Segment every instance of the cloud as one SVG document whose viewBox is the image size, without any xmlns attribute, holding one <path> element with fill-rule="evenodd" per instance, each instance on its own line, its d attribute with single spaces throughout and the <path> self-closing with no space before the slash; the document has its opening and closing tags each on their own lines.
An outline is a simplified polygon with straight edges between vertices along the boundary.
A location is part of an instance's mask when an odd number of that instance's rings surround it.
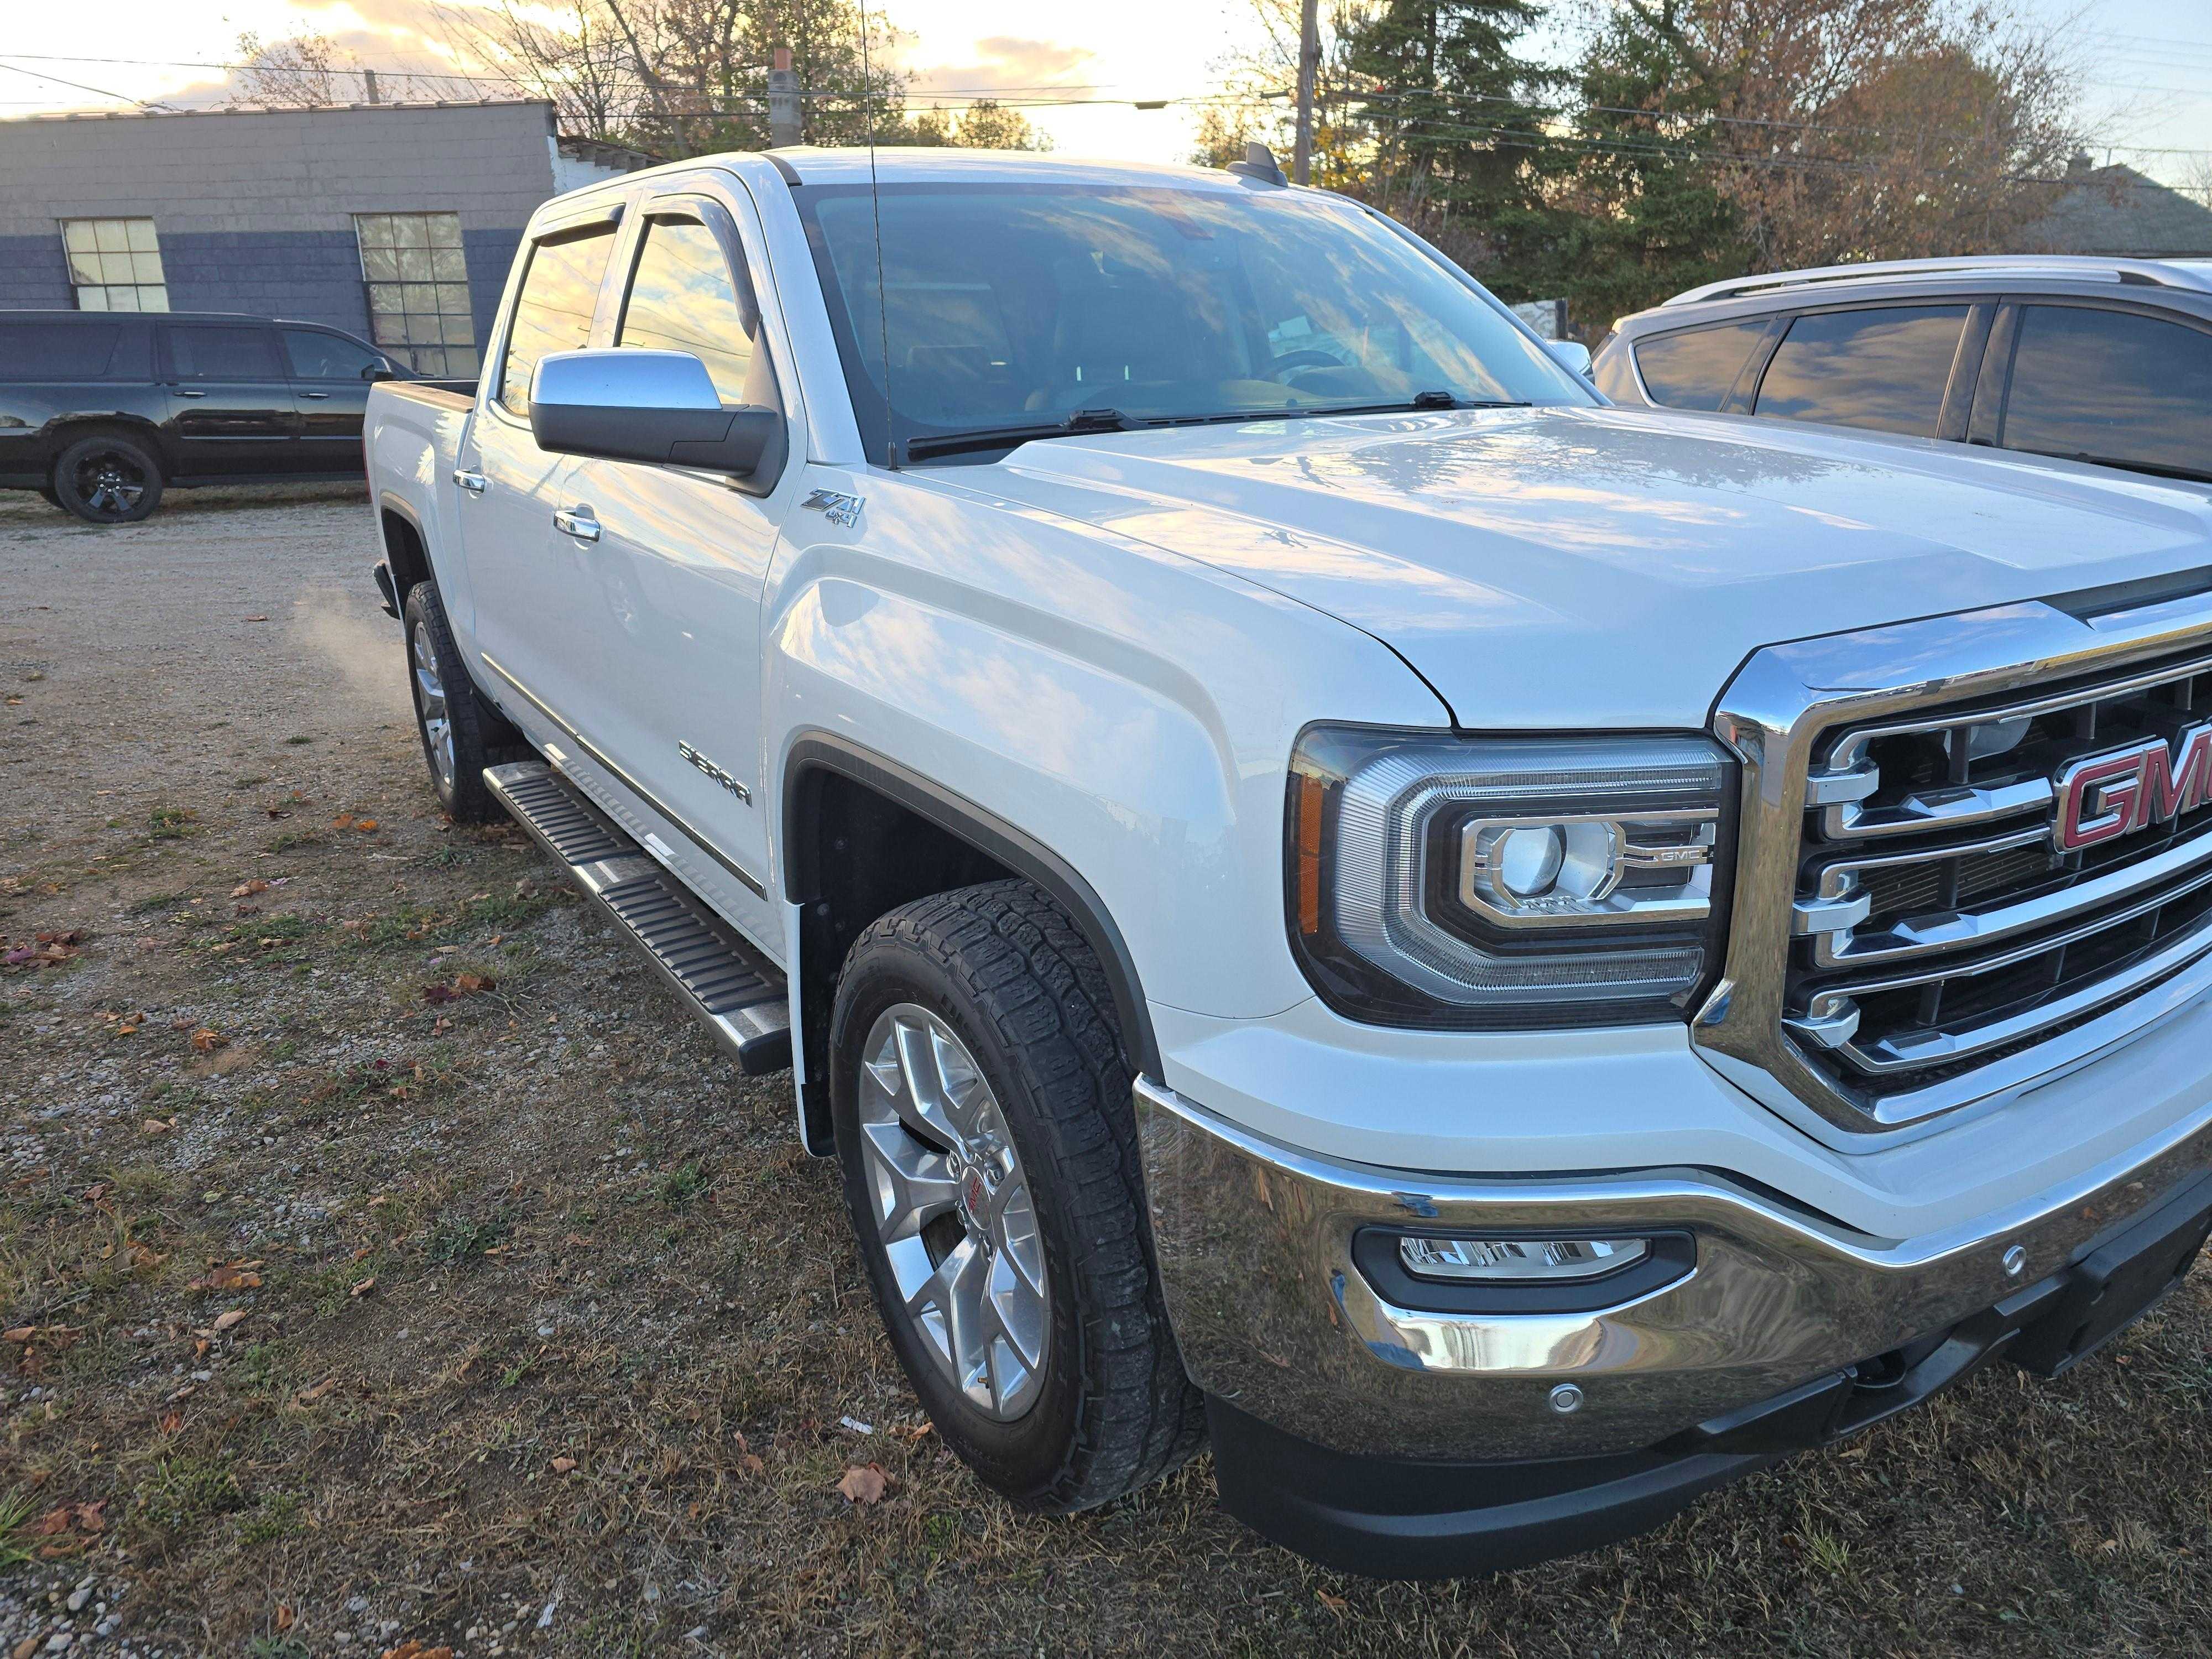
<svg viewBox="0 0 2212 1659">
<path fill-rule="evenodd" d="M 1076 84 L 1071 78 L 1080 74 L 1097 56 L 1091 49 L 1048 41 L 1000 34 L 975 42 L 975 58 L 965 63 L 937 64 L 915 68 L 914 93 L 924 96 L 940 91 L 969 94 L 1017 92 Z"/>
</svg>

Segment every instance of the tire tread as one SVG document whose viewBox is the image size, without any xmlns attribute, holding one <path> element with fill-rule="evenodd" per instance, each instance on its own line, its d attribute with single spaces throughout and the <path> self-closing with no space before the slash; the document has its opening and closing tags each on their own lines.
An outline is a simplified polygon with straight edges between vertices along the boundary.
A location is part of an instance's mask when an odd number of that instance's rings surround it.
<svg viewBox="0 0 2212 1659">
<path fill-rule="evenodd" d="M 1030 883 L 1012 878 L 929 896 L 881 916 L 856 939 L 847 963 L 887 943 L 921 954 L 958 984 L 1028 1079 L 1055 1194 L 1084 1246 L 1077 1272 L 1082 1375 L 1077 1429 L 1057 1472 L 1036 1492 L 1016 1498 L 1025 1507 L 1062 1513 L 1097 1506 L 1160 1478 L 1192 1455 L 1206 1439 L 1202 1397 L 1189 1382 L 1172 1333 L 1154 1267 L 1131 1096 L 1132 1074 L 1121 1039 L 1110 983 L 1082 933 L 1051 898 Z"/>
</svg>

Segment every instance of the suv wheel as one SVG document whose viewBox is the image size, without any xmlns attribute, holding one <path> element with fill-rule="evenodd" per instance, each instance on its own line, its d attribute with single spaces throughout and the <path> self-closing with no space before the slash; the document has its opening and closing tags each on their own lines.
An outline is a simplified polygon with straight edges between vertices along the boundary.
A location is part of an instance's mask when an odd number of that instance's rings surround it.
<svg viewBox="0 0 2212 1659">
<path fill-rule="evenodd" d="M 121 434 L 100 434 L 81 439 L 64 448 L 55 462 L 51 485 L 56 502 L 83 520 L 96 524 L 118 524 L 140 521 L 153 512 L 161 499 L 165 483 L 156 458 L 146 444 Z"/>
<path fill-rule="evenodd" d="M 484 768 L 528 757 L 531 752 L 520 734 L 478 696 L 464 665 L 434 584 L 425 579 L 410 586 L 403 611 L 411 690 L 419 736 L 434 791 L 447 814 L 458 822 L 481 823 L 496 822 L 506 815 L 483 781 Z"/>
<path fill-rule="evenodd" d="M 1142 1203 L 1133 1114 L 1109 985 L 1080 933 L 1044 893 L 1025 883 L 1008 880 L 924 898 L 880 918 L 854 945 L 839 984 L 830 1042 L 832 1104 L 847 1200 L 876 1300 L 902 1364 L 944 1439 L 993 1487 L 1024 1509 L 1065 1512 L 1102 1504 L 1167 1472 L 1194 1451 L 1204 1436 L 1201 1400 L 1186 1377 L 1161 1299 Z"/>
</svg>

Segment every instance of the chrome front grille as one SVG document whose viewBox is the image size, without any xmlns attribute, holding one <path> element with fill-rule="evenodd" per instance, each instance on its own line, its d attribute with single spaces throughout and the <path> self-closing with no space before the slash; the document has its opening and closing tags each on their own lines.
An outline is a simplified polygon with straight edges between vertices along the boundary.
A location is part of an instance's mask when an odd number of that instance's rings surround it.
<svg viewBox="0 0 2212 1659">
<path fill-rule="evenodd" d="M 1813 1107 L 1832 1122 L 1860 1131 L 1899 1127 L 2021 1086 L 2090 1056 L 2212 987 L 2212 807 L 2179 788 L 2158 797 L 2172 813 L 2098 843 L 2065 851 L 2053 828 L 2069 794 L 2057 781 L 2089 757 L 2154 744 L 2162 760 L 2212 714 L 2212 599 L 2194 595 L 2117 610 L 2033 604 L 1775 648 L 1755 656 L 1727 695 L 1715 727 L 1746 761 L 1746 787 L 1728 976 L 1698 1019 L 1697 1041 L 1755 1092 Z"/>
<path fill-rule="evenodd" d="M 1940 709 L 1911 721 L 1838 731 L 1817 750 L 1807 793 L 1831 803 L 1808 808 L 1784 1020 L 1795 1037 L 1861 1089 L 1877 1096 L 1910 1090 L 2005 1050 L 2030 1045 L 2121 998 L 2136 994 L 2212 947 L 2212 807 L 2201 806 L 2095 847 L 2061 853 L 2053 841 L 2054 780 L 2069 763 L 2151 738 L 2171 744 L 2212 705 L 2212 661 L 2197 657 L 2021 699 Z M 1858 801 L 1834 801 L 1845 779 L 1868 793 Z"/>
</svg>

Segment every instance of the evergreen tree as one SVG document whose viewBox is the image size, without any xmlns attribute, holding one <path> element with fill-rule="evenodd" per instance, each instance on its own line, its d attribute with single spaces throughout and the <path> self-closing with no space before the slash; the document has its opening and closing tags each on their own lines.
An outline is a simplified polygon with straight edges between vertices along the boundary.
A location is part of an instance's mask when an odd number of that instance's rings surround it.
<svg viewBox="0 0 2212 1659">
<path fill-rule="evenodd" d="M 1378 206 L 1413 226 L 1510 296 L 1533 252 L 1552 234 L 1553 217 L 1545 199 L 1546 157 L 1554 146 L 1549 94 L 1561 77 L 1516 54 L 1516 46 L 1544 15 L 1539 0 L 1385 0 L 1346 28 L 1346 66 L 1366 89 L 1348 98 L 1354 116 L 1374 133 L 1376 157 L 1365 194 Z"/>
</svg>

